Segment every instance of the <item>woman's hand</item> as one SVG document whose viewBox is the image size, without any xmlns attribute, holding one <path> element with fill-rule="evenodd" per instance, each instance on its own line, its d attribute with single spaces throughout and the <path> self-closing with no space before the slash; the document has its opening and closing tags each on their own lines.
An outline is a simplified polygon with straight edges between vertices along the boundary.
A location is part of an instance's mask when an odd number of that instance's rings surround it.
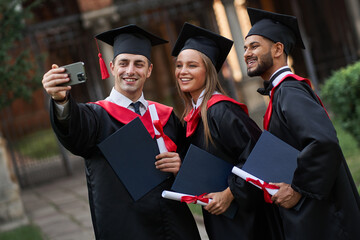
<svg viewBox="0 0 360 240">
<path fill-rule="evenodd" d="M 206 195 L 205 197 L 207 198 L 211 198 L 212 199 L 210 203 L 205 207 L 203 208 L 206 210 L 210 213 L 215 215 L 219 215 L 225 212 L 229 207 L 234 198 L 229 188 L 228 188 L 221 192 L 211 193 Z"/>
</svg>

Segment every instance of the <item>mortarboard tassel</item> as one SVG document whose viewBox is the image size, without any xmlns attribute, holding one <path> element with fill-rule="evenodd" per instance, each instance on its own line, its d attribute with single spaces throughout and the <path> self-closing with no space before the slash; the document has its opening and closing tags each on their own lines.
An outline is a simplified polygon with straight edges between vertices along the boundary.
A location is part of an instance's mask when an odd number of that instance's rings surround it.
<svg viewBox="0 0 360 240">
<path fill-rule="evenodd" d="M 99 59 L 99 63 L 101 72 L 102 79 L 106 79 L 109 78 L 109 74 L 105 63 L 102 57 L 101 53 L 98 54 Z"/>
<path fill-rule="evenodd" d="M 97 40 L 95 38 L 97 46 L 99 54 L 98 53 L 99 61 L 100 68 L 101 74 L 101 76 L 103 80 L 109 78 L 109 74 L 105 63 L 102 57 L 102 54 L 100 52 Z"/>
</svg>

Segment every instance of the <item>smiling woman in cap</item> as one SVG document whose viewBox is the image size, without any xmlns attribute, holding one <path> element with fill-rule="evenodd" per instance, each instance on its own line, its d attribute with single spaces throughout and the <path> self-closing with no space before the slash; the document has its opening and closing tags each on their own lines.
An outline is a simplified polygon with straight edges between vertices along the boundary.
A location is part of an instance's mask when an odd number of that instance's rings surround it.
<svg viewBox="0 0 360 240">
<path fill-rule="evenodd" d="M 185 110 L 183 116 L 186 123 L 187 137 L 190 143 L 234 165 L 242 166 L 261 133 L 257 125 L 249 118 L 246 106 L 226 96 L 218 80 L 217 73 L 221 68 L 233 44 L 231 40 L 207 30 L 185 22 L 171 54 L 176 57 L 175 72 L 178 89 L 185 102 Z M 203 210 L 205 226 L 210 239 L 266 239 L 268 231 L 258 231 L 258 228 L 267 229 L 262 221 L 261 212 L 265 206 L 262 200 L 262 194 L 244 185 L 235 197 L 232 193 L 233 178 L 229 177 L 229 187 L 222 192 L 210 193 L 205 196 L 213 199 Z M 231 203 L 236 205 L 238 209 L 233 220 L 222 214 L 228 209 Z M 206 171 L 206 165 L 197 171 Z"/>
<path fill-rule="evenodd" d="M 313 90 L 310 81 L 292 73 L 287 64 L 287 57 L 295 46 L 304 48 L 296 17 L 264 11 L 264 10 L 248 8 L 249 17 L 253 26 L 245 38 L 245 51 L 244 56 L 249 76 L 261 76 L 264 81 L 265 88 L 260 90 L 262 94 L 270 96 L 270 102 L 264 117 L 264 128 L 276 136 L 300 151 L 297 160 L 297 166 L 291 184 L 281 183 L 273 183 L 281 188 L 271 199 L 279 207 L 278 226 L 283 229 L 285 239 L 327 240 L 360 239 L 360 198 L 343 155 L 333 126 L 330 119 L 319 98 Z"/>
</svg>

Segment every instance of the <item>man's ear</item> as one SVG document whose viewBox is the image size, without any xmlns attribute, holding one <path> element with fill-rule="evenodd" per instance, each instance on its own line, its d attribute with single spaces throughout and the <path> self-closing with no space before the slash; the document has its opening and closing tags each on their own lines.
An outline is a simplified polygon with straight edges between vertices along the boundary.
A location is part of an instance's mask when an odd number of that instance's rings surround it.
<svg viewBox="0 0 360 240">
<path fill-rule="evenodd" d="M 109 67 L 110 65 L 110 70 L 113 76 L 115 76 L 114 71 L 114 65 L 113 61 L 110 61 Z"/>
<path fill-rule="evenodd" d="M 153 64 L 151 63 L 148 69 L 147 77 L 148 79 L 151 75 L 153 67 Z"/>
<path fill-rule="evenodd" d="M 283 55 L 284 53 L 285 55 L 284 49 L 284 45 L 280 42 L 275 42 L 277 43 L 273 44 L 274 57 L 279 57 Z"/>
</svg>

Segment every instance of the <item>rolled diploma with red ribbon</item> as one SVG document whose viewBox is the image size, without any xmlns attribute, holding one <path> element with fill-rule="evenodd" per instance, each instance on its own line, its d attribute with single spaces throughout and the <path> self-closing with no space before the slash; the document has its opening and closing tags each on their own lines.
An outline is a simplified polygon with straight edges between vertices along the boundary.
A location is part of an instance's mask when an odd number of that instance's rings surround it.
<svg viewBox="0 0 360 240">
<path fill-rule="evenodd" d="M 168 152 L 167 147 L 166 149 L 165 143 L 163 137 L 156 138 L 158 146 L 159 150 L 160 153 L 167 152 Z M 152 121 L 159 120 L 155 105 L 153 104 L 151 105 L 149 105 L 149 109 Z M 157 130 L 155 126 L 152 127 L 154 127 L 155 135 L 159 135 L 160 134 L 158 130 Z"/>
<path fill-rule="evenodd" d="M 238 176 L 244 179 L 245 181 L 248 177 L 249 178 L 256 180 L 254 181 L 259 180 L 263 185 L 264 181 L 248 173 L 237 167 L 233 167 L 232 172 L 233 173 Z M 274 189 L 266 188 L 269 194 L 274 195 L 276 192 L 277 194 L 278 189 Z M 261 189 L 261 187 L 251 182 L 250 183 L 252 184 L 260 189 Z"/>
<path fill-rule="evenodd" d="M 189 196 L 194 197 L 196 196 L 180 193 L 179 193 L 171 191 L 164 190 L 162 193 L 162 197 L 165 198 L 178 201 L 181 201 L 181 198 L 185 196 Z M 208 203 L 203 202 L 200 200 L 199 200 L 194 204 L 203 205 L 201 206 L 206 206 Z M 209 203 L 210 203 L 211 199 L 209 199 Z"/>
</svg>

